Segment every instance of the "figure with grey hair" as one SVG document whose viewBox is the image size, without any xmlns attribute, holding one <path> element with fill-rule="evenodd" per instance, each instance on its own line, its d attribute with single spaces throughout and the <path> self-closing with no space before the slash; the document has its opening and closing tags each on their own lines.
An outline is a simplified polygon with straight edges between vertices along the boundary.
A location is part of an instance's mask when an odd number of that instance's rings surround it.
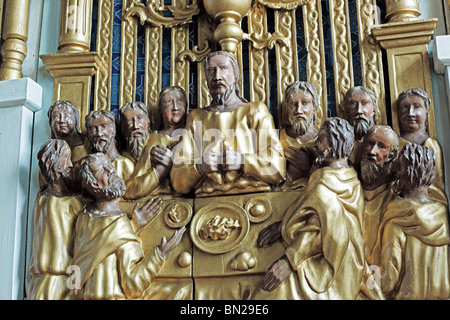
<svg viewBox="0 0 450 320">
<path fill-rule="evenodd" d="M 49 119 L 49 123 L 51 130 L 51 134 L 52 138 L 64 140 L 68 143 L 71 149 L 71 159 L 73 166 L 72 173 L 73 171 L 74 187 L 80 186 L 79 168 L 83 159 L 90 153 L 90 144 L 85 135 L 81 132 L 80 125 L 80 113 L 77 107 L 70 102 L 65 100 L 58 100 L 49 109 L 47 114 Z M 43 186 L 44 180 L 40 176 L 40 185 Z"/>
<path fill-rule="evenodd" d="M 377 234 L 381 219 L 386 209 L 387 203 L 393 198 L 395 193 L 392 188 L 395 177 L 391 171 L 391 166 L 397 156 L 399 147 L 399 138 L 397 134 L 391 127 L 382 125 L 376 125 L 370 129 L 364 137 L 361 147 L 360 174 L 360 180 L 363 188 L 365 201 L 365 227 L 364 231 L 366 242 L 366 254 L 370 253 L 376 241 Z"/>
<path fill-rule="evenodd" d="M 127 182 L 127 189 L 124 199 L 138 199 L 159 194 L 165 194 L 176 195 L 170 184 L 169 174 L 172 166 L 172 149 L 179 141 L 180 133 L 178 133 L 179 128 L 184 130 L 186 114 L 188 110 L 188 101 L 185 91 L 181 87 L 175 86 L 169 86 L 162 90 L 159 97 L 158 109 L 161 120 L 161 128 L 148 134 L 139 157 L 135 159 L 135 168 L 133 174 Z M 126 123 L 138 126 L 139 118 L 142 118 L 141 123 L 145 123 L 145 129 L 148 133 L 149 127 L 148 113 L 146 116 L 143 111 L 146 107 L 141 103 L 134 103 L 142 106 L 136 110 L 130 110 L 133 108 L 131 104 L 126 105 L 121 109 L 121 113 L 122 132 L 127 132 L 126 135 L 132 135 L 134 134 L 124 127 L 128 126 Z M 136 128 L 136 130 L 144 130 Z"/>
<path fill-rule="evenodd" d="M 161 243 L 148 253 L 143 252 L 142 243 L 137 233 L 161 210 L 161 201 L 150 201 L 141 208 L 134 207 L 131 221 L 119 206 L 119 200 L 125 192 L 125 183 L 118 175 L 108 156 L 103 153 L 94 153 L 87 157 L 81 167 L 82 183 L 84 189 L 95 198 L 94 202 L 88 205 L 80 215 L 76 223 L 74 248 L 72 264 L 79 267 L 80 283 L 71 290 L 71 299 L 101 300 L 124 299 L 137 299 L 141 298 L 161 269 L 167 256 L 179 244 L 186 227 L 177 230 L 168 241 L 164 236 Z"/>
<path fill-rule="evenodd" d="M 98 111 L 93 111 L 88 114 L 85 119 L 85 123 L 87 131 L 87 136 L 91 144 L 91 149 L 92 153 L 101 152 L 108 156 L 116 170 L 118 175 L 125 181 L 127 181 L 133 172 L 134 168 L 134 163 L 128 158 L 120 154 L 118 150 L 116 138 L 116 119 L 114 113 L 108 110 L 96 110 Z"/>
<path fill-rule="evenodd" d="M 412 143 L 416 143 L 427 147 L 434 151 L 436 162 L 436 176 L 432 185 L 430 186 L 429 191 L 432 198 L 447 205 L 448 201 L 445 193 L 444 170 L 444 165 L 442 149 L 437 139 L 429 135 L 428 126 L 428 114 L 430 110 L 431 101 L 427 93 L 423 90 L 419 88 L 409 88 L 400 93 L 397 99 L 397 110 L 400 133 L 400 149 L 406 145 Z"/>
<path fill-rule="evenodd" d="M 287 174 L 286 181 L 278 188 L 282 191 L 289 190 L 295 190 L 303 188 L 306 184 L 315 154 L 313 146 L 319 130 L 315 127 L 317 114 L 319 107 L 319 98 L 316 89 L 312 83 L 301 81 L 296 81 L 287 87 L 285 93 L 284 101 L 281 114 L 282 118 L 282 128 L 280 131 L 280 141 L 282 145 L 286 159 L 286 170 Z"/>
<path fill-rule="evenodd" d="M 84 205 L 84 201 L 79 194 L 73 191 L 71 173 L 72 166 L 70 146 L 64 140 L 50 139 L 40 148 L 37 157 L 40 170 L 46 186 L 38 192 L 34 206 L 33 216 L 34 222 L 31 259 L 29 271 L 31 275 L 31 279 L 28 289 L 27 300 L 63 300 L 67 298 L 69 291 L 66 283 L 70 274 L 69 267 L 71 263 L 73 250 L 74 230 L 77 217 Z"/>
<path fill-rule="evenodd" d="M 378 232 L 377 241 L 369 258 L 371 264 L 379 266 L 381 288 L 387 299 L 401 300 L 405 299 L 420 300 L 448 300 L 450 296 L 449 248 L 450 238 L 448 219 L 448 207 L 440 202 L 432 200 L 428 190 L 435 176 L 436 160 L 433 150 L 414 143 L 405 146 L 401 151 L 395 163 L 394 168 L 396 179 L 394 188 L 397 194 L 389 203 L 382 218 Z"/>
<path fill-rule="evenodd" d="M 354 128 L 355 140 L 354 145 L 354 149 L 350 158 L 355 167 L 358 168 L 361 155 L 359 153 L 360 147 L 364 136 L 368 131 L 372 127 L 376 124 L 377 108 L 377 98 L 374 92 L 363 86 L 356 86 L 349 89 L 346 93 L 341 104 L 340 116 L 348 121 Z"/>
<path fill-rule="evenodd" d="M 356 172 L 348 161 L 353 147 L 354 133 L 353 127 L 345 120 L 340 118 L 327 118 L 321 126 L 315 144 L 318 156 L 315 161 L 318 169 L 312 172 L 307 185 L 301 196 L 294 200 L 284 215 L 280 225 L 276 228 L 270 226 L 261 232 L 258 239 L 258 247 L 270 246 L 276 241 L 283 241 L 286 249 L 282 257 L 273 263 L 264 277 L 260 289 L 253 299 L 274 299 L 325 300 L 356 299 L 359 295 L 365 278 L 364 249 L 365 244 L 363 231 L 364 225 L 364 202 L 363 191 Z"/>
<path fill-rule="evenodd" d="M 210 105 L 192 110 L 189 114 L 186 121 L 186 130 L 181 142 L 174 149 L 174 163 L 170 175 L 172 185 L 174 190 L 182 194 L 193 192 L 199 196 L 208 196 L 230 194 L 238 194 L 271 190 L 271 186 L 281 183 L 285 178 L 285 160 L 273 119 L 266 105 L 262 102 L 249 102 L 241 96 L 238 85 L 240 76 L 239 68 L 235 58 L 232 54 L 222 51 L 209 53 L 204 62 L 207 83 L 212 100 Z"/>
</svg>

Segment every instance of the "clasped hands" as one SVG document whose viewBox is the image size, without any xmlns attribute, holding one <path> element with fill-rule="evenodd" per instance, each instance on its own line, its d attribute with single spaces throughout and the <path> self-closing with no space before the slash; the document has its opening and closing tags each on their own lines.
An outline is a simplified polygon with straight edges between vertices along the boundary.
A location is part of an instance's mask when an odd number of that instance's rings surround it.
<svg viewBox="0 0 450 320">
<path fill-rule="evenodd" d="M 226 172 L 229 171 L 238 171 L 242 168 L 244 161 L 244 155 L 235 151 L 227 149 L 223 153 L 211 152 L 204 153 L 202 159 L 201 163 L 197 164 L 197 170 L 203 177 L 211 173 L 222 171 Z"/>
<path fill-rule="evenodd" d="M 159 180 L 162 180 L 168 176 L 173 163 L 172 156 L 172 150 L 164 146 L 157 145 L 151 149 L 151 157 L 153 165 L 155 169 L 158 174 Z"/>
</svg>

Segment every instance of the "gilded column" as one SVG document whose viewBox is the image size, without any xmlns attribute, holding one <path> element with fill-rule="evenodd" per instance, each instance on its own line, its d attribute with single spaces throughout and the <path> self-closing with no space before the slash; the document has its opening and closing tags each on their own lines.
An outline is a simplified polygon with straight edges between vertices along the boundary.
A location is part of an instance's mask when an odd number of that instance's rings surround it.
<svg viewBox="0 0 450 320">
<path fill-rule="evenodd" d="M 402 1 L 391 1 L 387 0 L 387 14 L 391 22 L 373 27 L 372 33 L 375 40 L 386 52 L 388 66 L 392 122 L 393 129 L 399 132 L 399 127 L 396 104 L 397 97 L 404 90 L 410 88 L 420 88 L 426 91 L 432 100 L 428 115 L 429 135 L 435 138 L 436 134 L 435 119 L 430 68 L 430 61 L 428 51 L 428 45 L 433 37 L 437 26 L 438 19 L 436 18 L 423 20 L 414 18 L 414 15 L 419 16 L 417 1 L 404 0 Z"/>
<path fill-rule="evenodd" d="M 60 23 L 60 31 L 58 49 L 58 53 L 40 56 L 47 71 L 52 75 L 54 79 L 53 102 L 60 100 L 67 100 L 72 102 L 80 110 L 81 120 L 81 129 L 85 132 L 84 119 L 90 109 L 92 76 L 101 68 L 105 69 L 97 52 L 90 52 L 91 27 L 92 13 L 92 0 L 61 0 Z"/>
<path fill-rule="evenodd" d="M 4 4 L 4 13 L 3 36 L 4 41 L 1 47 L 2 63 L 0 69 L 0 80 L 9 80 L 22 78 L 22 65 L 27 53 L 27 48 L 26 43 L 28 35 L 28 28 L 30 4 L 30 0 L 6 0 Z"/>
</svg>

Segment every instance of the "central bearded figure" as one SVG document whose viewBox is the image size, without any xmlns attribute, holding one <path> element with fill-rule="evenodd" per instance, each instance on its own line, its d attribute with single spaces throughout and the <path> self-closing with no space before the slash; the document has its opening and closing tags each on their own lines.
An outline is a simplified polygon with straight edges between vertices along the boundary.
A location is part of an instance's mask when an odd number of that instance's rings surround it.
<svg viewBox="0 0 450 320">
<path fill-rule="evenodd" d="M 172 186 L 176 192 L 185 194 L 195 190 L 196 196 L 207 196 L 227 194 L 238 194 L 263 191 L 269 191 L 272 185 L 276 185 L 285 180 L 286 165 L 282 147 L 274 123 L 273 118 L 265 104 L 261 102 L 249 102 L 240 96 L 238 87 L 239 69 L 234 57 L 230 54 L 219 50 L 209 55 L 205 60 L 206 79 L 213 101 L 208 107 L 195 109 L 187 116 L 186 127 L 182 142 L 174 148 L 174 162 L 170 175 Z"/>
</svg>

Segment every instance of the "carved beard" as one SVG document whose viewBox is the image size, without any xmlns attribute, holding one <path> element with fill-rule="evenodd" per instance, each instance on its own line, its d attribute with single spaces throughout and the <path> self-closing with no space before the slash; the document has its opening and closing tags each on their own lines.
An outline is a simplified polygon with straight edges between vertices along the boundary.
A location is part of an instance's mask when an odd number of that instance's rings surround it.
<svg viewBox="0 0 450 320">
<path fill-rule="evenodd" d="M 295 132 L 296 136 L 303 136 L 307 131 L 313 119 L 312 117 L 307 117 L 303 115 L 299 115 L 289 119 L 290 124 L 294 132 Z M 301 118 L 305 120 L 306 121 L 301 121 L 297 120 L 297 118 Z"/>
<path fill-rule="evenodd" d="M 111 140 L 110 140 L 103 138 L 98 138 L 93 144 L 92 142 L 92 148 L 94 151 L 95 152 L 100 152 L 104 154 L 106 154 L 108 150 L 111 143 Z M 97 143 L 101 141 L 105 141 L 107 142 L 104 147 L 101 147 L 100 144 Z"/>
<path fill-rule="evenodd" d="M 355 138 L 359 141 L 368 131 L 371 123 L 372 117 L 370 118 L 363 116 L 365 115 L 361 115 L 356 118 L 355 118 L 353 122 Z M 362 120 L 363 121 L 358 121 L 358 120 Z"/>
<path fill-rule="evenodd" d="M 147 130 L 142 130 L 138 129 L 138 130 L 133 131 L 131 136 L 127 137 L 126 140 L 127 145 L 130 149 L 131 154 L 137 159 L 140 157 L 146 144 L 149 133 Z M 133 132 L 134 133 L 138 132 L 142 134 L 141 136 L 133 136 Z"/>
<path fill-rule="evenodd" d="M 221 106 L 224 105 L 225 101 L 228 99 L 235 88 L 236 84 L 234 82 L 229 88 L 225 83 L 221 82 L 220 84 L 226 87 L 227 89 L 225 93 L 221 94 L 219 94 L 215 92 L 211 92 L 211 95 L 213 99 L 216 103 L 217 104 Z"/>
<path fill-rule="evenodd" d="M 386 174 L 386 169 L 390 163 L 386 162 L 382 163 L 383 164 L 378 164 L 375 162 L 364 159 L 362 159 L 360 164 L 361 168 L 361 178 L 364 184 L 366 185 L 370 185 L 374 183 L 382 174 Z"/>
<path fill-rule="evenodd" d="M 121 197 L 125 194 L 126 188 L 126 186 L 124 182 L 121 178 L 116 175 L 112 175 L 109 181 L 110 185 L 101 189 L 98 189 L 96 193 L 96 198 L 104 199 L 105 198 L 111 200 L 116 199 Z"/>
<path fill-rule="evenodd" d="M 66 186 L 70 189 L 74 189 L 74 185 L 72 176 L 72 172 L 71 170 L 67 170 L 66 172 L 61 173 L 61 177 Z"/>
<path fill-rule="evenodd" d="M 314 161 L 314 165 L 319 168 L 324 166 L 326 158 L 330 150 L 326 149 L 322 152 L 316 149 L 316 151 L 318 155 Z"/>
</svg>

